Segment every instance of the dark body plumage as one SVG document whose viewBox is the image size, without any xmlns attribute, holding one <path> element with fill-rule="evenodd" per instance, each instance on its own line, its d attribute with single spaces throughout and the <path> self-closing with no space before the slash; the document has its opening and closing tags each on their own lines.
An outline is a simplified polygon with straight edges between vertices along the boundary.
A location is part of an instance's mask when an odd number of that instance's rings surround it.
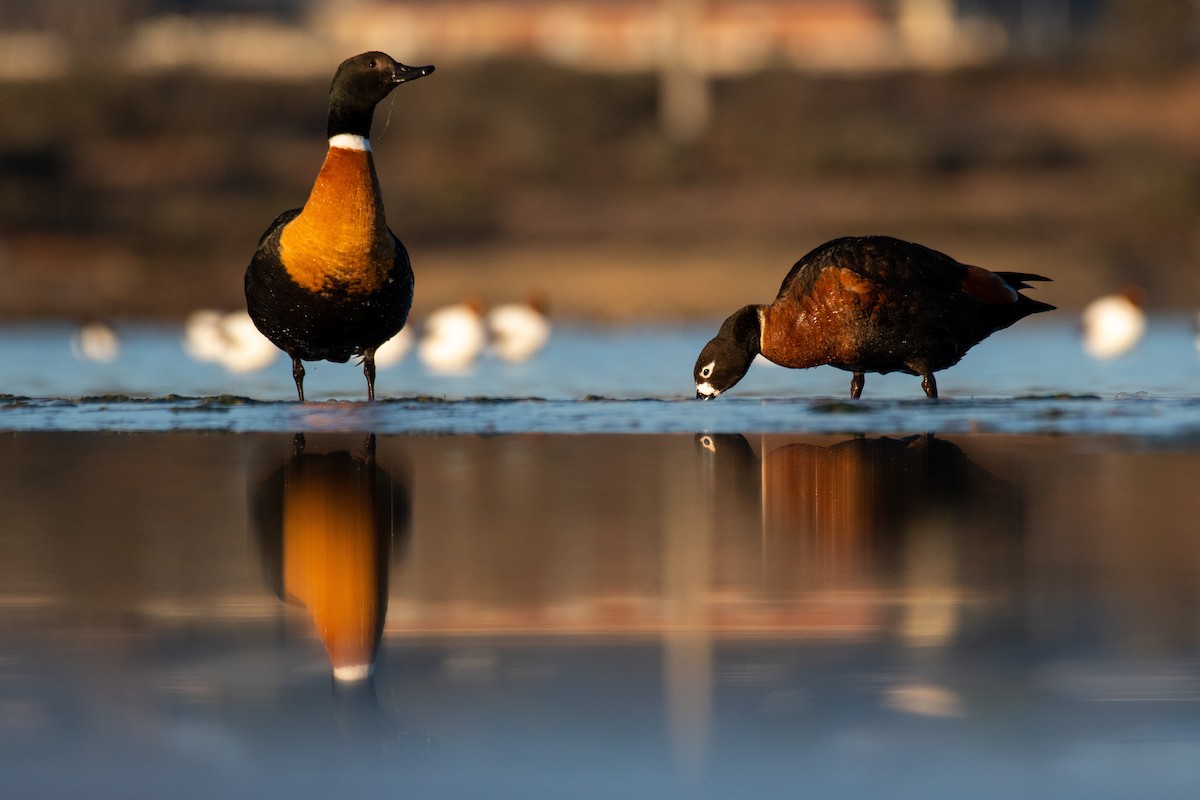
<svg viewBox="0 0 1200 800">
<path fill-rule="evenodd" d="M 368 399 L 374 399 L 374 350 L 401 330 L 406 322 L 413 300 L 414 277 L 406 250 L 387 225 L 368 138 L 375 106 L 398 84 L 430 74 L 434 67 L 407 67 L 383 53 L 371 52 L 350 58 L 338 67 L 331 87 L 328 125 L 329 149 L 305 207 L 280 214 L 263 235 L 244 276 L 248 312 L 261 332 L 291 357 L 298 398 L 303 401 L 303 360 L 326 360 L 340 363 L 361 355 L 368 384 Z"/>
<path fill-rule="evenodd" d="M 280 236 L 284 227 L 301 212 L 299 208 L 280 214 L 265 233 L 246 273 L 245 286 L 249 313 L 263 333 L 282 350 L 304 361 L 323 360 L 341 363 L 363 353 L 367 347 L 377 347 L 400 331 L 405 323 L 413 301 L 414 278 L 407 251 L 393 233 L 394 253 L 391 268 L 382 286 L 374 291 L 362 293 L 335 283 L 323 292 L 314 292 L 300 285 L 288 274 L 280 258 Z"/>
<path fill-rule="evenodd" d="M 920 376 L 928 397 L 938 396 L 933 373 L 956 364 L 970 348 L 994 332 L 1028 316 L 1054 307 L 1020 294 L 1030 281 L 1049 280 L 1034 274 L 989 271 L 959 262 L 930 248 L 886 236 L 838 238 L 814 249 L 792 267 L 772 304 L 746 306 L 731 315 L 698 357 L 693 373 L 699 397 L 714 397 L 737 383 L 758 353 L 785 367 L 804 368 L 827 364 L 852 372 L 851 397 L 860 397 L 867 372 L 885 373 L 899 371 Z"/>
</svg>

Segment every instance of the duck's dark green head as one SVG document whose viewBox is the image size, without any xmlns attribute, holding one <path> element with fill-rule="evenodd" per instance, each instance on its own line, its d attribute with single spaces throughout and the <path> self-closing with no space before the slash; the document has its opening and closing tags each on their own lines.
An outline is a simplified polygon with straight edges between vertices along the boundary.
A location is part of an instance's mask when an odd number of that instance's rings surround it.
<svg viewBox="0 0 1200 800">
<path fill-rule="evenodd" d="M 411 67 L 397 61 L 383 52 L 373 51 L 357 55 L 342 62 L 335 73 L 330 91 L 329 135 L 350 134 L 368 137 L 374 108 L 382 100 L 399 84 L 433 73 L 434 66 Z"/>
</svg>

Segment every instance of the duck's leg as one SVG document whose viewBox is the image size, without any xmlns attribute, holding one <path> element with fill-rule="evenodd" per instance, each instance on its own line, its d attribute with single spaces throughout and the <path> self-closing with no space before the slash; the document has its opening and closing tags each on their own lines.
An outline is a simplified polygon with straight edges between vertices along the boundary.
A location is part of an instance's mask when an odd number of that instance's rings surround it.
<svg viewBox="0 0 1200 800">
<path fill-rule="evenodd" d="M 865 383 L 865 374 L 860 371 L 854 371 L 852 377 L 850 392 L 852 399 L 860 399 Z"/>
<path fill-rule="evenodd" d="M 922 374 L 922 387 L 926 395 L 930 399 L 938 399 L 938 394 L 937 387 L 935 378 L 933 372 L 927 372 Z"/>
<path fill-rule="evenodd" d="M 374 383 L 376 374 L 375 359 L 375 348 L 366 348 L 363 353 L 363 370 L 366 377 L 368 388 L 368 401 L 374 401 Z"/>
<path fill-rule="evenodd" d="M 292 360 L 293 364 L 292 374 L 295 382 L 299 401 L 304 402 L 303 381 L 305 374 L 305 370 L 300 358 L 293 356 Z"/>
</svg>

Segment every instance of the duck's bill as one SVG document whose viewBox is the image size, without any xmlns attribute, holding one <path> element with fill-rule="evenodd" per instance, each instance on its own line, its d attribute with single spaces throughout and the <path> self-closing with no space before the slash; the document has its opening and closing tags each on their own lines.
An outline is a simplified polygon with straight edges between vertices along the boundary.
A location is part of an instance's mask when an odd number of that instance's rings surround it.
<svg viewBox="0 0 1200 800">
<path fill-rule="evenodd" d="M 393 83 L 397 84 L 413 80 L 430 74 L 435 71 L 435 67 L 431 65 L 416 67 L 406 65 L 398 63 L 395 72 Z"/>
</svg>

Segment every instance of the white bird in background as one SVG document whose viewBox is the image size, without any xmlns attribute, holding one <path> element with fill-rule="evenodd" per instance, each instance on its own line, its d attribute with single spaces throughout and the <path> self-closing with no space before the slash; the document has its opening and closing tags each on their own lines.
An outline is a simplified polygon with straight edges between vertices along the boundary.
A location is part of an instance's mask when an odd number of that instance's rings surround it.
<svg viewBox="0 0 1200 800">
<path fill-rule="evenodd" d="M 492 339 L 492 348 L 498 357 L 507 362 L 514 363 L 525 361 L 541 349 L 547 343 L 550 333 L 550 324 L 547 317 L 544 304 L 540 298 L 535 297 L 524 303 L 511 303 L 498 306 L 487 313 L 487 323 Z"/>
<path fill-rule="evenodd" d="M 218 363 L 231 373 L 244 373 L 258 371 L 270 365 L 278 355 L 278 349 L 264 336 L 259 332 L 246 311 L 223 313 L 212 310 L 200 310 L 189 315 L 185 323 L 184 334 L 184 347 L 189 356 L 199 361 Z"/>
<path fill-rule="evenodd" d="M 485 346 L 487 341 L 482 302 L 472 299 L 436 310 L 426 319 L 422 335 L 417 348 L 419 358 L 431 371 L 439 373 L 456 373 L 465 371 L 473 364 Z"/>
<path fill-rule="evenodd" d="M 120 348 L 120 340 L 114 330 L 106 324 L 101 322 L 89 322 L 79 327 L 72 339 L 72 351 L 77 359 L 101 363 L 111 363 L 117 358 Z"/>
<path fill-rule="evenodd" d="M 410 326 L 406 325 L 395 335 L 377 348 L 375 354 L 375 363 L 378 368 L 386 368 L 396 365 L 406 357 L 413 344 L 413 337 Z"/>
<path fill-rule="evenodd" d="M 1093 301 L 1084 309 L 1082 317 L 1084 350 L 1092 357 L 1098 359 L 1111 359 L 1122 355 L 1133 349 L 1142 337 L 1146 326 L 1145 314 L 1143 310 L 1144 294 L 1140 287 L 1131 286 L 1116 294 L 1104 296 Z"/>
</svg>

